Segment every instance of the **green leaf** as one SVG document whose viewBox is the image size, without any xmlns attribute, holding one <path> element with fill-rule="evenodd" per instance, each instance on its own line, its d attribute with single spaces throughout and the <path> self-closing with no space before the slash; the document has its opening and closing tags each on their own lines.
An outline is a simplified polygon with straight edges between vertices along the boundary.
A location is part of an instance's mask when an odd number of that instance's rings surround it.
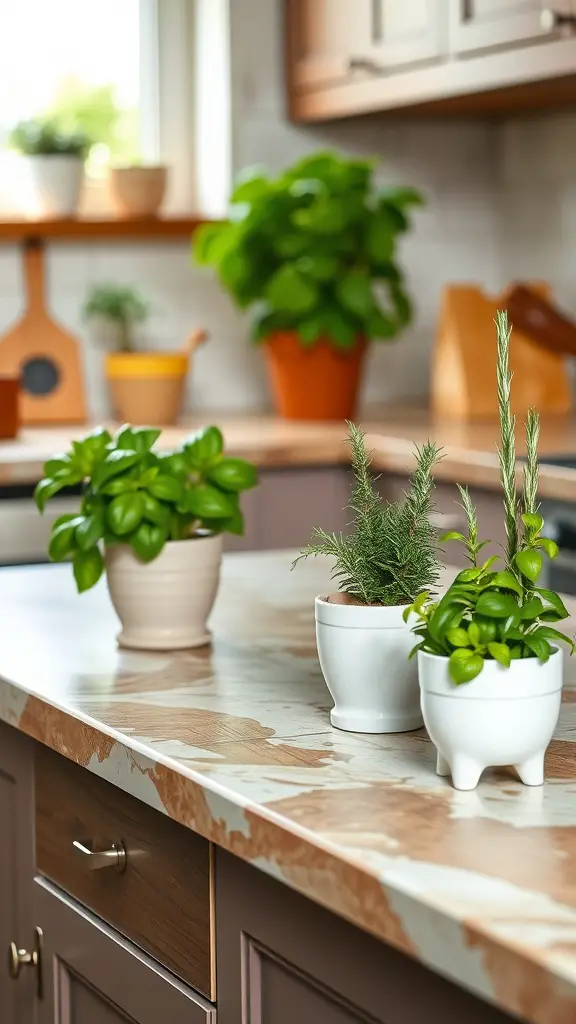
<svg viewBox="0 0 576 1024">
<path fill-rule="evenodd" d="M 301 273 L 292 264 L 284 264 L 276 272 L 269 281 L 265 289 L 265 296 L 274 309 L 287 313 L 298 315 L 307 313 L 318 303 L 319 293 L 317 285 Z"/>
<path fill-rule="evenodd" d="M 478 632 L 478 638 L 476 643 L 485 645 L 496 639 L 498 627 L 496 622 L 492 619 L 476 615 L 472 623 L 470 623 L 469 630 L 473 624 Z"/>
<path fill-rule="evenodd" d="M 461 533 L 457 531 L 448 531 L 439 538 L 439 542 L 442 543 L 448 541 L 457 541 L 462 543 L 467 544 L 467 540 L 465 536 Z"/>
<path fill-rule="evenodd" d="M 128 472 L 126 475 L 115 477 L 98 490 L 102 495 L 113 496 L 137 489 L 137 480 L 135 476 Z"/>
<path fill-rule="evenodd" d="M 459 648 L 469 648 L 471 645 L 471 641 L 467 631 L 460 627 L 448 629 L 445 634 L 446 638 L 452 646 Z"/>
<path fill-rule="evenodd" d="M 510 595 L 491 591 L 492 590 L 484 590 L 478 599 L 476 606 L 476 611 L 481 615 L 491 618 L 504 618 L 515 615 L 518 610 L 518 606 L 514 600 Z"/>
<path fill-rule="evenodd" d="M 76 528 L 83 522 L 83 516 L 79 515 L 75 515 L 65 522 L 53 526 L 48 549 L 49 558 L 53 561 L 59 562 L 66 558 L 74 551 L 75 547 L 74 536 Z"/>
<path fill-rule="evenodd" d="M 317 341 L 323 330 L 323 324 L 321 316 L 314 316 L 300 322 L 298 326 L 298 333 L 305 347 L 311 346 Z"/>
<path fill-rule="evenodd" d="M 460 648 L 454 651 L 451 655 L 449 661 L 449 673 L 454 683 L 458 685 L 470 682 L 479 675 L 482 670 L 484 662 L 481 656 L 472 652 L 472 651 Z"/>
<path fill-rule="evenodd" d="M 544 520 L 540 515 L 533 513 L 525 513 L 521 515 L 522 522 L 532 531 L 539 533 L 544 525 Z"/>
<path fill-rule="evenodd" d="M 506 570 L 506 571 L 497 572 L 486 586 L 491 587 L 497 587 L 511 590 L 518 594 L 519 598 L 523 596 L 523 590 L 518 580 L 510 571 Z"/>
<path fill-rule="evenodd" d="M 85 516 L 82 522 L 76 528 L 75 538 L 78 548 L 82 551 L 86 551 L 94 546 L 103 538 L 105 526 L 103 509 L 98 509 L 89 515 Z"/>
<path fill-rule="evenodd" d="M 478 567 L 463 570 L 456 576 L 454 582 L 457 583 L 465 583 L 472 582 L 479 578 L 482 573 L 482 569 Z"/>
<path fill-rule="evenodd" d="M 140 523 L 143 517 L 144 503 L 140 492 L 132 492 L 119 495 L 112 499 L 106 511 L 106 521 L 114 535 L 122 537 L 134 531 Z"/>
<path fill-rule="evenodd" d="M 120 449 L 135 451 L 142 455 L 149 452 L 161 434 L 161 430 L 156 428 L 140 427 L 142 428 L 134 428 L 128 425 L 124 425 L 118 432 L 115 438 L 116 447 Z"/>
<path fill-rule="evenodd" d="M 50 478 L 55 478 L 61 475 L 66 475 L 74 471 L 74 467 L 73 462 L 68 454 L 62 454 L 49 459 L 44 465 L 44 476 Z"/>
<path fill-rule="evenodd" d="M 524 576 L 532 582 L 536 582 L 541 572 L 543 561 L 542 556 L 539 551 L 533 549 L 529 549 L 518 552 L 514 557 L 514 561 Z"/>
<path fill-rule="evenodd" d="M 148 562 L 156 558 L 164 546 L 168 538 L 169 531 L 167 525 L 159 525 L 147 522 L 141 522 L 139 526 L 129 538 L 130 543 L 136 553 L 144 562 Z"/>
<path fill-rule="evenodd" d="M 343 198 L 319 195 L 314 203 L 304 208 L 297 209 L 291 216 L 293 224 L 316 235 L 338 235 L 345 230 L 348 219 L 347 205 Z"/>
<path fill-rule="evenodd" d="M 395 243 L 395 237 L 397 233 L 397 228 L 393 218 L 387 210 L 384 208 L 379 211 L 377 215 L 371 218 L 368 224 L 366 246 L 370 258 L 377 263 L 384 263 L 393 258 Z"/>
<path fill-rule="evenodd" d="M 223 436 L 219 428 L 215 426 L 209 426 L 199 431 L 185 441 L 182 452 L 185 462 L 185 467 L 203 472 L 216 462 L 222 454 L 224 446 Z"/>
<path fill-rule="evenodd" d="M 571 649 L 570 653 L 574 653 L 576 646 L 574 640 L 562 632 L 552 627 L 540 625 L 530 636 L 539 639 L 554 640 L 567 643 Z"/>
<path fill-rule="evenodd" d="M 234 512 L 234 505 L 230 497 L 209 484 L 201 484 L 190 488 L 185 496 L 186 508 L 188 512 L 200 519 L 226 519 L 232 516 Z"/>
<path fill-rule="evenodd" d="M 441 602 L 429 619 L 428 626 L 431 637 L 438 643 L 443 644 L 445 637 L 446 631 L 452 627 L 455 611 L 458 610 L 453 603 L 445 603 Z"/>
<path fill-rule="evenodd" d="M 424 199 L 421 193 L 412 187 L 393 186 L 384 188 L 380 192 L 380 197 L 387 202 L 395 205 L 402 209 L 408 206 L 420 206 L 424 205 Z"/>
<path fill-rule="evenodd" d="M 550 559 L 554 559 L 558 556 L 559 550 L 558 546 L 555 541 L 545 537 L 540 537 L 534 542 L 536 546 L 542 548 Z"/>
<path fill-rule="evenodd" d="M 96 468 L 94 473 L 92 482 L 96 488 L 101 488 L 106 482 L 124 472 L 140 461 L 141 455 L 135 451 L 116 449 L 109 453 L 106 457 Z"/>
<path fill-rule="evenodd" d="M 497 642 L 490 642 L 488 645 L 488 649 L 493 658 L 500 664 L 506 667 L 510 667 L 511 656 L 509 647 L 506 644 Z"/>
<path fill-rule="evenodd" d="M 166 526 L 170 517 L 170 510 L 168 506 L 160 502 L 156 497 L 145 491 L 140 491 L 143 504 L 143 518 L 156 525 L 162 526 Z"/>
<path fill-rule="evenodd" d="M 165 501 L 176 503 L 181 499 L 182 493 L 182 486 L 180 481 L 174 477 L 161 473 L 151 482 L 148 489 L 151 495 L 156 498 Z"/>
<path fill-rule="evenodd" d="M 272 187 L 269 181 L 259 173 L 252 177 L 241 181 L 234 189 L 231 196 L 231 203 L 252 203 L 270 192 Z"/>
<path fill-rule="evenodd" d="M 337 308 L 329 308 L 322 312 L 322 319 L 324 328 L 324 332 L 329 339 L 334 343 L 337 348 L 346 349 L 351 349 L 354 345 L 358 333 L 357 329 L 351 321 Z"/>
<path fill-rule="evenodd" d="M 320 255 L 306 254 L 297 259 L 294 265 L 297 270 L 302 274 L 307 275 L 320 282 L 325 282 L 335 278 L 339 268 L 339 263 L 336 257 L 328 255 Z"/>
<path fill-rule="evenodd" d="M 469 624 L 467 628 L 467 634 L 471 643 L 475 646 L 481 645 L 480 629 L 477 623 L 473 619 Z"/>
<path fill-rule="evenodd" d="M 387 315 L 381 310 L 375 306 L 364 321 L 366 337 L 371 340 L 390 339 L 396 336 L 398 330 L 397 325 L 393 318 Z"/>
<path fill-rule="evenodd" d="M 340 301 L 346 310 L 361 318 L 368 316 L 374 305 L 374 301 L 370 279 L 366 273 L 361 271 L 351 271 L 337 283 L 336 292 Z"/>
<path fill-rule="evenodd" d="M 76 551 L 74 555 L 73 564 L 73 571 L 78 591 L 80 594 L 94 586 L 98 582 L 103 571 L 103 561 L 101 553 L 98 547 L 94 547 L 86 551 Z"/>
<path fill-rule="evenodd" d="M 224 457 L 209 469 L 205 478 L 211 483 L 226 491 L 237 492 L 243 491 L 258 485 L 258 474 L 256 468 L 253 464 L 239 458 Z"/>
<path fill-rule="evenodd" d="M 526 621 L 536 620 L 544 610 L 544 605 L 539 597 L 534 596 L 520 606 L 520 619 Z"/>
<path fill-rule="evenodd" d="M 43 513 L 47 501 L 66 485 L 64 479 L 52 478 L 43 478 L 37 485 L 34 492 L 34 498 L 39 511 Z"/>
<path fill-rule="evenodd" d="M 542 662 L 546 662 L 549 658 L 552 652 L 552 649 L 547 639 L 537 637 L 531 634 L 527 634 L 524 638 L 524 642 L 537 657 Z"/>
<path fill-rule="evenodd" d="M 558 594 L 546 588 L 535 588 L 537 593 L 540 594 L 543 599 L 557 612 L 560 619 L 566 618 L 569 616 L 569 612 Z"/>
</svg>

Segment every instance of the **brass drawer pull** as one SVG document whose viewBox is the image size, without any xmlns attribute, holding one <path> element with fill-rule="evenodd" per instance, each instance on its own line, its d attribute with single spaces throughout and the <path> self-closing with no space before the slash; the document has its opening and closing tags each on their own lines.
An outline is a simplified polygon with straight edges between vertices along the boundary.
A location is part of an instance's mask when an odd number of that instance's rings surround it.
<svg viewBox="0 0 576 1024">
<path fill-rule="evenodd" d="M 115 869 L 119 872 L 123 872 L 127 865 L 127 856 L 125 846 L 121 841 L 117 843 L 113 843 L 109 849 L 103 850 L 94 850 L 90 841 L 73 841 L 73 846 L 78 855 L 84 862 L 88 870 L 98 870 L 107 868 L 111 868 Z"/>
<path fill-rule="evenodd" d="M 10 977 L 15 981 L 19 978 L 20 972 L 23 967 L 31 967 L 37 970 L 37 995 L 39 999 L 43 999 L 42 955 L 43 932 L 41 928 L 35 927 L 35 947 L 32 952 L 22 949 L 18 949 L 16 943 L 11 942 L 9 948 L 9 961 L 8 965 Z"/>
</svg>

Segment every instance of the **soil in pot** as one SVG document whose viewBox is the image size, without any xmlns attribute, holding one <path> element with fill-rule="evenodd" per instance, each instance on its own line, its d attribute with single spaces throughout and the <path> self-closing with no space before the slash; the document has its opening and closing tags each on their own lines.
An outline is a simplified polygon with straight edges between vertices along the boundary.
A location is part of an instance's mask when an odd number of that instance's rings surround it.
<svg viewBox="0 0 576 1024">
<path fill-rule="evenodd" d="M 367 346 L 365 340 L 359 339 L 352 350 L 338 349 L 326 339 L 321 339 L 310 347 L 304 347 L 296 332 L 287 331 L 273 333 L 267 340 L 264 347 L 272 389 L 277 410 L 284 418 L 307 420 L 342 420 L 354 418 L 360 386 L 363 364 Z"/>
</svg>

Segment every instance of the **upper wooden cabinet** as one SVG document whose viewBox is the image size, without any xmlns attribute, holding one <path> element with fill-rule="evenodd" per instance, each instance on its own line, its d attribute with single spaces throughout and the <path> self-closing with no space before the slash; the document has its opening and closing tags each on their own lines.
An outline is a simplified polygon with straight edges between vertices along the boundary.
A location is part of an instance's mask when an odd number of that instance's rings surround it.
<svg viewBox="0 0 576 1024">
<path fill-rule="evenodd" d="M 568 0 L 466 0 L 285 0 L 286 18 L 288 103 L 290 116 L 297 121 L 316 121 L 397 109 L 463 113 L 483 111 L 500 112 L 576 101 L 576 2 Z"/>
</svg>

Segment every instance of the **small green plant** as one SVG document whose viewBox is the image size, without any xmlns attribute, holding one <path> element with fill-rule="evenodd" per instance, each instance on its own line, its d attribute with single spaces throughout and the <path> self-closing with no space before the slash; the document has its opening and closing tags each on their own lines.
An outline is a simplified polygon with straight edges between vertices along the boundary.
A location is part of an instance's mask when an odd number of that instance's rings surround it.
<svg viewBox="0 0 576 1024">
<path fill-rule="evenodd" d="M 574 650 L 574 642 L 551 624 L 566 619 L 568 611 L 557 593 L 537 585 L 543 566 L 543 555 L 554 559 L 558 553 L 557 544 L 541 534 L 544 524 L 537 501 L 539 467 L 538 460 L 539 419 L 535 409 L 528 412 L 526 424 L 526 458 L 521 499 L 517 497 L 515 470 L 515 421 L 510 408 L 511 376 L 508 358 L 511 331 L 506 312 L 499 311 L 496 322 L 498 348 L 497 379 L 501 435 L 499 455 L 506 536 L 505 566 L 502 570 L 493 569 L 499 556 L 493 556 L 478 565 L 478 554 L 488 541 L 479 541 L 476 510 L 466 488 L 459 487 L 467 522 L 467 536 L 457 532 L 448 532 L 441 540 L 454 540 L 464 545 L 471 566 L 459 573 L 446 593 L 438 602 L 431 601 L 429 594 L 421 593 L 405 614 L 405 620 L 413 611 L 419 619 L 414 631 L 420 640 L 414 649 L 449 658 L 450 676 L 456 685 L 469 682 L 479 675 L 486 660 L 495 660 L 507 668 L 515 659 L 532 658 L 547 661 L 558 642 L 566 642 Z"/>
<path fill-rule="evenodd" d="M 133 328 L 138 323 L 144 322 L 149 317 L 150 307 L 148 303 L 136 288 L 109 283 L 92 285 L 83 308 L 83 315 L 85 320 L 100 319 L 114 325 L 117 330 L 118 338 L 118 346 L 121 351 L 129 352 L 134 350 Z"/>
<path fill-rule="evenodd" d="M 10 135 L 10 143 L 12 147 L 24 155 L 32 156 L 63 155 L 74 156 L 84 160 L 93 141 L 82 131 L 64 132 L 54 119 L 44 118 L 38 118 L 21 122 L 15 126 Z"/>
<path fill-rule="evenodd" d="M 258 483 L 257 470 L 251 463 L 225 455 L 222 433 L 216 426 L 207 427 L 189 438 L 174 452 L 158 452 L 152 449 L 162 431 L 150 428 L 134 428 L 124 425 L 113 438 L 107 430 L 100 429 L 73 443 L 69 451 L 48 460 L 44 467 L 45 476 L 36 487 L 35 498 L 39 511 L 43 512 L 47 502 L 63 488 L 82 485 L 78 514 L 61 515 L 53 524 L 49 546 L 50 560 L 59 561 L 72 557 L 74 576 L 80 593 L 95 585 L 103 571 L 102 545 L 128 544 L 144 562 L 154 560 L 168 540 L 185 540 L 202 534 L 228 532 L 242 535 L 244 527 L 239 495 Z"/>
<path fill-rule="evenodd" d="M 355 480 L 348 505 L 353 514 L 352 531 L 349 535 L 328 533 L 320 528 L 315 528 L 311 541 L 294 563 L 309 556 L 326 555 L 336 559 L 331 578 L 338 581 L 339 589 L 365 605 L 401 605 L 412 601 L 423 591 L 435 585 L 439 569 L 435 548 L 435 531 L 429 518 L 434 510 L 432 498 L 433 484 L 432 469 L 440 457 L 439 449 L 429 442 L 416 451 L 416 468 L 410 482 L 410 488 L 403 502 L 383 502 L 377 491 L 371 472 L 371 455 L 366 449 L 363 432 L 355 425 L 349 422 L 349 439 L 352 455 L 352 471 Z"/>
<path fill-rule="evenodd" d="M 353 348 L 361 336 L 368 339 L 392 339 L 411 319 L 411 305 L 396 254 L 397 238 L 409 228 L 408 209 L 424 201 L 415 189 L 403 187 L 377 188 L 372 160 L 348 160 L 330 152 L 320 152 L 298 162 L 274 179 L 257 169 L 244 174 L 232 192 L 230 220 L 200 227 L 194 237 L 194 251 L 197 263 L 215 266 L 220 279 L 240 308 L 255 308 L 254 339 L 263 341 L 272 331 L 289 329 L 298 332 L 302 345 L 311 346 L 322 336 L 343 350 Z"/>
</svg>

